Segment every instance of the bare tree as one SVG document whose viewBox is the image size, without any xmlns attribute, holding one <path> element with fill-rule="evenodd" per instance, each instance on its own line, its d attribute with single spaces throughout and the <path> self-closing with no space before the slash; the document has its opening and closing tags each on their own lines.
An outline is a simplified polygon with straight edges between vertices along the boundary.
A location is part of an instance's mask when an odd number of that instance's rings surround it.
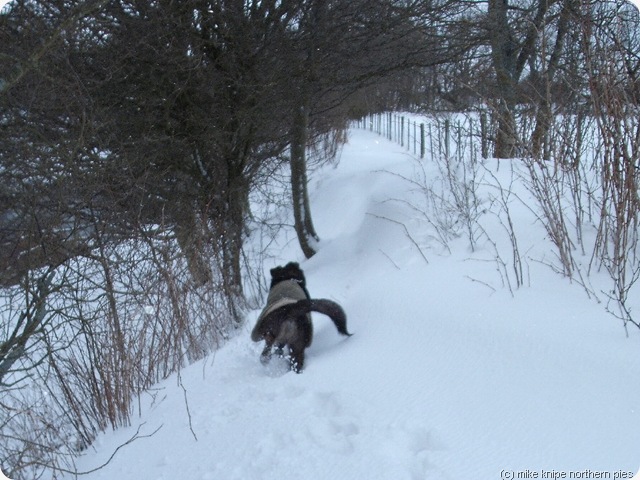
<svg viewBox="0 0 640 480">
<path fill-rule="evenodd" d="M 242 286 L 239 267 L 250 188 L 289 143 L 278 105 L 284 94 L 283 70 L 272 50 L 279 48 L 281 11 L 256 9 L 251 18 L 238 2 L 210 2 L 105 2 L 85 15 L 74 14 L 85 2 L 18 2 L 2 17 L 2 52 L 0 104 L 2 200 L 0 217 L 2 299 L 16 297 L 1 314 L 0 366 L 4 383 L 16 386 L 2 390 L 3 417 L 0 422 L 3 468 L 13 478 L 37 478 L 44 470 L 64 468 L 63 459 L 89 444 L 99 430 L 129 423 L 134 396 L 187 363 L 202 357 L 228 334 L 229 325 L 241 319 Z M 21 414 L 28 409 L 31 413 L 32 425 Z M 38 288 L 38 277 L 48 280 Z"/>
<path fill-rule="evenodd" d="M 541 138 L 548 127 L 550 112 L 548 93 L 562 57 L 565 38 L 569 24 L 569 17 L 574 5 L 573 0 L 540 1 L 536 0 L 530 1 L 489 0 L 488 4 L 486 28 L 491 50 L 491 60 L 496 82 L 496 92 L 494 109 L 498 125 L 495 142 L 495 157 L 500 158 L 513 158 L 517 153 L 518 139 L 515 115 L 516 107 L 520 100 L 518 87 L 525 73 L 532 79 L 534 75 L 541 75 L 543 81 L 539 86 L 543 90 L 537 92 L 540 103 L 534 142 L 539 147 Z M 548 38 L 554 38 L 551 48 L 547 48 L 551 43 Z M 538 72 L 539 64 L 543 67 L 544 72 Z M 535 82 L 528 85 L 538 86 Z"/>
<path fill-rule="evenodd" d="M 313 226 L 307 192 L 306 149 L 316 136 L 326 134 L 329 130 L 343 128 L 360 93 L 385 84 L 390 78 L 397 79 L 402 72 L 443 62 L 447 55 L 426 26 L 441 6 L 422 1 L 400 2 L 387 0 L 367 1 L 340 1 L 330 3 L 312 0 L 303 2 L 299 24 L 291 31 L 293 56 L 291 62 L 292 69 L 291 82 L 295 96 L 291 116 L 291 174 L 295 228 L 302 251 L 308 257 L 313 255 L 319 237 Z M 386 108 L 394 103 L 389 95 Z M 388 89 L 396 93 L 399 89 L 397 85 Z"/>
</svg>

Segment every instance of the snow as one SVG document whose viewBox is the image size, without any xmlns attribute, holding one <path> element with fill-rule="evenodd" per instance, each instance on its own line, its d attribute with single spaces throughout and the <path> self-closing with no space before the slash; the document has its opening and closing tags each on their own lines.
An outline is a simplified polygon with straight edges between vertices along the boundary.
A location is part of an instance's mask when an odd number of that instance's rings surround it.
<svg viewBox="0 0 640 480">
<path fill-rule="evenodd" d="M 131 427 L 103 434 L 77 462 L 78 471 L 94 470 L 115 454 L 111 462 L 85 477 L 89 480 L 170 479 L 211 480 L 299 478 L 305 480 L 372 480 L 558 478 L 631 478 L 640 466 L 640 333 L 630 328 L 628 339 L 621 324 L 577 284 L 553 272 L 547 265 L 552 249 L 539 222 L 514 199 L 510 209 L 517 225 L 521 252 L 526 252 L 524 287 L 508 289 L 510 270 L 500 268 L 494 251 L 480 238 L 473 252 L 462 234 L 445 248 L 422 212 L 433 213 L 420 203 L 423 193 L 407 180 L 423 170 L 433 180 L 438 171 L 425 159 L 423 165 L 399 146 L 364 130 L 352 130 L 337 167 L 326 166 L 313 173 L 310 182 L 312 217 L 322 239 L 317 255 L 305 262 L 294 242 L 283 237 L 270 267 L 293 260 L 301 262 L 312 298 L 332 298 L 345 308 L 352 337 L 341 337 L 326 317 L 314 315 L 315 336 L 302 374 L 289 373 L 285 360 L 274 358 L 266 368 L 258 361 L 262 345 L 250 342 L 249 334 L 260 309 L 250 312 L 243 330 L 216 353 L 164 381 L 140 399 L 140 412 Z M 487 212 L 484 226 L 510 264 L 504 228 Z M 510 186 L 509 163 L 488 164 L 484 184 L 493 177 Z M 486 206 L 491 187 L 486 186 L 482 193 Z M 592 283 L 606 285 L 595 274 Z M 140 438 L 122 447 L 137 433 Z"/>
</svg>

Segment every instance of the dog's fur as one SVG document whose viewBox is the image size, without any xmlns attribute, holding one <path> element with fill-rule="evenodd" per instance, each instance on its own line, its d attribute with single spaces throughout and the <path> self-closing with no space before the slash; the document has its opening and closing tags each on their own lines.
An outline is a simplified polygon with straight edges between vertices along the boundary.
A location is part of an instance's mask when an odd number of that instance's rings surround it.
<svg viewBox="0 0 640 480">
<path fill-rule="evenodd" d="M 291 262 L 283 267 L 279 266 L 271 269 L 271 284 L 266 306 L 261 313 L 251 335 L 252 340 L 258 342 L 265 339 L 265 347 L 261 355 L 261 361 L 264 365 L 271 359 L 273 346 L 276 345 L 276 353 L 283 355 L 284 345 L 288 346 L 290 351 L 290 368 L 297 373 L 301 372 L 304 366 L 304 350 L 312 343 L 313 329 L 310 312 L 315 311 L 329 316 L 334 323 L 339 333 L 346 336 L 352 336 L 347 330 L 345 312 L 337 303 L 327 299 L 311 299 L 306 286 L 306 280 L 302 271 L 297 263 Z"/>
</svg>

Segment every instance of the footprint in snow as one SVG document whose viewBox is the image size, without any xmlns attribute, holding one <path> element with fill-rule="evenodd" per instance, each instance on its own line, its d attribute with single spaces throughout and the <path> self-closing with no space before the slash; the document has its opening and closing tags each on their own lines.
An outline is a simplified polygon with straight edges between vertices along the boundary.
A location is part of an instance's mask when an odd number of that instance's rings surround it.
<svg viewBox="0 0 640 480">
<path fill-rule="evenodd" d="M 344 409 L 337 393 L 331 392 L 320 392 L 313 394 L 310 402 L 312 414 L 306 426 L 306 432 L 315 444 L 324 449 L 333 453 L 348 454 L 353 453 L 355 449 L 354 443 L 355 437 L 361 432 L 356 418 L 343 413 Z"/>
<path fill-rule="evenodd" d="M 426 478 L 433 478 L 436 468 L 429 460 L 429 453 L 435 450 L 439 450 L 437 444 L 429 430 L 421 426 L 406 424 L 399 424 L 395 423 L 386 427 L 385 431 L 380 433 L 385 441 L 380 445 L 382 454 L 396 463 L 401 465 L 403 470 L 407 472 L 411 480 L 422 480 Z"/>
</svg>

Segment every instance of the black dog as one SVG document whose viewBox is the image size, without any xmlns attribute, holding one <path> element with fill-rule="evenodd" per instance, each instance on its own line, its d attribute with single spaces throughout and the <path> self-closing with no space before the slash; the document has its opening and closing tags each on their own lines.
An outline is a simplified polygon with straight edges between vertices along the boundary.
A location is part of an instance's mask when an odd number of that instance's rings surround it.
<svg viewBox="0 0 640 480">
<path fill-rule="evenodd" d="M 329 316 L 334 323 L 339 333 L 346 336 L 351 336 L 346 327 L 346 315 L 340 305 L 328 299 L 311 299 L 306 287 L 306 281 L 303 273 L 298 264 L 292 261 L 283 267 L 276 267 L 270 270 L 272 278 L 267 303 L 259 317 L 250 337 L 255 343 L 265 339 L 265 347 L 261 355 L 261 363 L 266 364 L 272 356 L 272 347 L 276 344 L 276 352 L 282 355 L 284 346 L 288 344 L 290 352 L 290 368 L 299 374 L 304 366 L 304 351 L 312 342 L 313 330 L 310 312 L 315 311 Z"/>
</svg>

